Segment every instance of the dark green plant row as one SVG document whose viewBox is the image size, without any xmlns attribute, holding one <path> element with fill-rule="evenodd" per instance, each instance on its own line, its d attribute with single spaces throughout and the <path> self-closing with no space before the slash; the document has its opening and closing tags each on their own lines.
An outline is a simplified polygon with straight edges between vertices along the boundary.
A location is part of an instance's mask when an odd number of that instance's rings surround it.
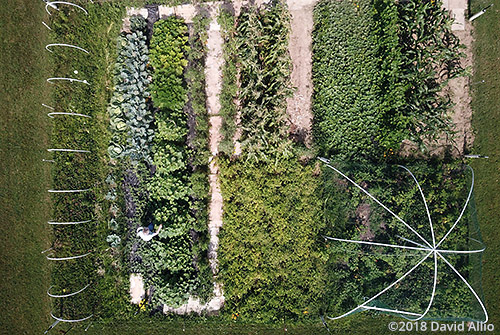
<svg viewBox="0 0 500 335">
<path fill-rule="evenodd" d="M 408 1 L 397 3 L 389 0 L 343 2 L 321 1 L 314 10 L 315 29 L 313 33 L 314 133 L 319 150 L 322 155 L 340 155 L 350 159 L 363 157 L 373 159 L 381 159 L 391 151 L 397 151 L 405 138 L 423 147 L 426 140 L 434 140 L 445 132 L 450 132 L 450 122 L 448 112 L 451 107 L 448 96 L 439 94 L 448 80 L 463 73 L 459 60 L 460 55 L 458 39 L 452 34 L 449 26 L 450 18 L 439 2 L 429 1 Z"/>
<path fill-rule="evenodd" d="M 221 34 L 224 41 L 223 50 L 224 65 L 222 69 L 222 82 L 221 91 L 219 95 L 219 99 L 221 106 L 220 113 L 222 117 L 222 124 L 221 128 L 222 138 L 218 148 L 220 152 L 228 156 L 234 154 L 234 145 L 233 140 L 236 131 L 237 99 L 238 86 L 237 79 L 238 75 L 237 60 L 237 48 L 235 39 L 236 23 L 236 18 L 228 10 L 222 9 L 218 18 L 218 22 L 221 27 Z"/>
<path fill-rule="evenodd" d="M 86 49 L 89 54 L 70 48 L 54 47 L 53 59 L 54 65 L 54 77 L 69 77 L 88 81 L 89 85 L 77 82 L 57 82 L 54 86 L 52 104 L 57 111 L 78 113 L 88 115 L 92 118 L 62 115 L 55 116 L 52 138 L 50 146 L 54 148 L 89 150 L 91 153 L 54 153 L 53 174 L 54 178 L 52 188 L 58 190 L 91 188 L 89 192 L 56 194 L 52 196 L 53 208 L 53 220 L 58 221 L 76 221 L 91 220 L 91 222 L 74 225 L 53 226 L 54 236 L 53 257 L 66 257 L 91 253 L 88 257 L 64 261 L 53 261 L 52 282 L 51 291 L 56 294 L 72 293 L 91 283 L 87 290 L 75 296 L 67 298 L 54 298 L 54 314 L 66 318 L 79 318 L 98 313 L 103 291 L 102 280 L 108 270 L 105 266 L 110 256 L 104 237 L 107 230 L 107 213 L 100 205 L 104 200 L 107 187 L 104 182 L 107 175 L 107 147 L 110 139 L 107 127 L 106 106 L 111 94 L 113 65 L 116 57 L 114 45 L 124 10 L 120 6 L 108 3 L 102 5 L 86 6 L 89 16 L 62 5 L 59 12 L 54 10 L 48 24 L 52 27 L 51 35 L 53 42 L 73 44 Z"/>
</svg>

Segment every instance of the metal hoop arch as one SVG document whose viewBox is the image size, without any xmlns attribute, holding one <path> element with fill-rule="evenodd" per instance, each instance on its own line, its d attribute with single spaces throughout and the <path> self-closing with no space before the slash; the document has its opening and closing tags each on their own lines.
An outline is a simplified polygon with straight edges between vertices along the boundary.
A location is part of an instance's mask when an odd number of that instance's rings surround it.
<svg viewBox="0 0 500 335">
<path fill-rule="evenodd" d="M 83 221 L 67 222 L 62 222 L 50 221 L 46 222 L 51 225 L 73 225 L 87 223 L 93 221 L 91 220 L 87 220 Z"/>
<path fill-rule="evenodd" d="M 56 298 L 64 298 L 68 297 L 73 296 L 82 292 L 90 286 L 90 284 L 87 284 L 86 286 L 78 291 L 68 294 L 60 295 L 52 294 L 51 295 L 50 290 L 53 286 L 50 286 L 48 290 L 47 289 L 47 294 L 49 297 Z"/>
<path fill-rule="evenodd" d="M 48 78 L 46 81 L 51 84 L 55 84 L 52 81 L 58 80 L 63 81 L 70 81 L 71 83 L 74 82 L 79 82 L 83 83 L 87 85 L 91 85 L 86 81 L 88 80 L 82 80 L 73 78 L 59 77 L 50 77 L 52 78 Z"/>
<path fill-rule="evenodd" d="M 87 253 L 82 255 L 81 255 L 66 257 L 51 257 L 49 256 L 53 254 L 51 254 L 46 256 L 46 259 L 53 261 L 58 261 L 69 260 L 82 258 L 87 256 L 92 253 L 90 252 Z"/>
<path fill-rule="evenodd" d="M 48 9 L 49 6 L 59 11 L 59 10 L 55 4 L 64 4 L 76 7 L 81 10 L 87 15 L 89 15 L 87 11 L 82 7 L 73 3 L 64 1 L 50 1 L 52 2 L 47 2 L 45 7 L 46 11 L 49 15 L 52 15 Z"/>
<path fill-rule="evenodd" d="M 52 318 L 58 321 L 63 322 L 67 322 L 71 323 L 84 321 L 89 319 L 94 316 L 93 315 L 92 313 L 91 315 L 81 319 L 65 319 L 59 318 L 53 315 L 52 311 L 50 314 Z"/>
<path fill-rule="evenodd" d="M 46 50 L 52 53 L 54 52 L 48 47 L 59 46 L 68 47 L 72 48 L 77 49 L 86 53 L 86 54 L 90 54 L 89 53 L 86 49 L 70 44 L 60 43 L 50 43 L 52 44 L 48 44 L 45 46 Z"/>
</svg>

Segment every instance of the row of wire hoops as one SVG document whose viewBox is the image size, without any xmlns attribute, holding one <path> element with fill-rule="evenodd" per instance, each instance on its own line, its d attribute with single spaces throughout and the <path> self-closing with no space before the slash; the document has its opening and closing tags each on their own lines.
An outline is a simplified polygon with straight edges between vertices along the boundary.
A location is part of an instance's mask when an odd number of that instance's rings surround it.
<svg viewBox="0 0 500 335">
<path fill-rule="evenodd" d="M 88 11 L 81 6 L 68 1 L 53 1 L 45 0 L 45 9 L 48 15 L 52 15 L 50 9 L 59 11 L 58 5 L 65 5 L 70 6 L 82 12 L 86 15 L 89 15 Z M 86 118 L 91 118 L 91 116 L 80 113 L 76 113 L 72 111 L 58 111 L 53 107 L 46 104 L 41 105 L 51 111 L 46 115 L 53 120 L 56 116 Z M 72 44 L 62 43 L 50 43 L 45 46 L 45 49 L 52 54 L 56 48 L 69 48 L 90 55 L 89 51 L 81 47 Z M 52 298 L 62 299 L 77 295 L 85 291 L 91 284 L 89 283 L 79 290 L 66 294 L 59 294 L 51 293 L 52 285 L 47 289 L 47 295 Z M 47 79 L 48 84 L 54 84 L 59 81 L 68 82 L 71 84 L 76 83 L 90 85 L 88 81 L 84 79 L 61 77 L 52 77 Z M 92 250 L 83 254 L 65 257 L 55 257 L 53 252 L 47 253 L 46 259 L 50 261 L 65 261 L 83 258 L 91 254 Z M 48 148 L 47 152 L 76 153 L 86 154 L 92 152 L 89 150 L 70 148 Z M 91 191 L 90 187 L 83 189 L 49 189 L 48 193 L 55 194 L 82 193 Z M 75 323 L 85 321 L 93 317 L 93 313 L 83 318 L 75 319 L 65 319 L 55 316 L 51 311 L 50 315 L 56 321 L 49 329 L 59 322 Z M 69 221 L 63 221 L 51 220 L 47 222 L 50 225 L 72 225 L 83 224 L 91 222 L 93 220 Z M 41 23 L 50 30 L 53 29 L 45 22 Z M 42 161 L 54 163 L 56 161 L 52 159 L 45 160 Z M 53 249 L 52 247 L 42 252 L 44 253 Z M 94 1 L 88 0 L 92 3 Z"/>
</svg>

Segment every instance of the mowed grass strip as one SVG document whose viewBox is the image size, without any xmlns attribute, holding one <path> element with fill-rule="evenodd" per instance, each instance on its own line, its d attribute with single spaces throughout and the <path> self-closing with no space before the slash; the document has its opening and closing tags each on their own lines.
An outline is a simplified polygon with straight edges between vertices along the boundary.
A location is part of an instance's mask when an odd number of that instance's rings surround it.
<svg viewBox="0 0 500 335">
<path fill-rule="evenodd" d="M 489 323 L 493 323 L 496 328 L 500 328 L 500 292 L 498 288 L 500 280 L 500 254 L 497 249 L 500 242 L 500 223 L 499 219 L 500 207 L 500 141 L 498 136 L 500 132 L 500 39 L 497 34 L 500 29 L 500 0 L 484 1 L 471 1 L 471 13 L 474 14 L 491 3 L 495 4 L 485 14 L 474 21 L 475 35 L 474 54 L 475 58 L 474 75 L 472 79 L 472 90 L 473 126 L 476 132 L 474 153 L 486 155 L 490 158 L 475 160 L 471 163 L 476 175 L 475 193 L 478 217 L 483 238 L 487 248 L 483 258 L 483 288 L 485 296 L 487 310 L 490 315 Z"/>
<path fill-rule="evenodd" d="M 40 252 L 50 245 L 49 230 L 46 223 L 50 210 L 47 190 L 50 182 L 50 163 L 41 162 L 43 158 L 48 158 L 47 148 L 50 131 L 50 122 L 41 104 L 49 101 L 49 87 L 45 81 L 51 71 L 47 53 L 44 49 L 48 31 L 41 23 L 45 18 L 43 2 L 30 0 L 3 0 L 0 9 L 0 103 L 1 107 L 0 116 L 0 270 L 1 275 L 0 298 L 2 309 L 0 316 L 0 334 L 39 334 L 51 324 L 49 302 L 46 292 L 48 287 L 50 274 L 49 263 Z"/>
</svg>

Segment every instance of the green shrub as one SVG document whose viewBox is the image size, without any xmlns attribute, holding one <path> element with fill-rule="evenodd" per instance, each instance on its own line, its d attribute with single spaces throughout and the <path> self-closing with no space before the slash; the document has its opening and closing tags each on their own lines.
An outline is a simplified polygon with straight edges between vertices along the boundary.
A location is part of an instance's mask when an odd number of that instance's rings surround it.
<svg viewBox="0 0 500 335">
<path fill-rule="evenodd" d="M 224 282 L 224 293 L 226 300 L 226 313 L 239 313 L 240 320 L 258 322 L 280 322 L 284 320 L 306 320 L 313 314 L 317 313 L 323 290 L 325 276 L 324 269 L 325 258 L 320 250 L 318 240 L 322 226 L 321 213 L 322 200 L 318 196 L 319 176 L 315 175 L 312 166 L 303 166 L 296 159 L 280 160 L 275 164 L 262 164 L 251 165 L 241 160 L 221 160 L 221 189 L 224 200 L 224 224 L 221 230 L 219 248 L 220 272 L 219 277 Z"/>
</svg>

